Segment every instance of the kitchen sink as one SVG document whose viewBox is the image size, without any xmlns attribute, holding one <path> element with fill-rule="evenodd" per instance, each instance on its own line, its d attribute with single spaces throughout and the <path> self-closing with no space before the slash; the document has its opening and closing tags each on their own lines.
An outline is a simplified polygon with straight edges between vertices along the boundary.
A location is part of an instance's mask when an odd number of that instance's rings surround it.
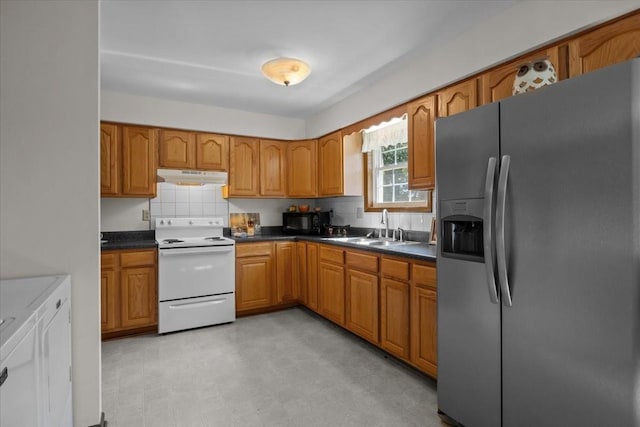
<svg viewBox="0 0 640 427">
<path fill-rule="evenodd" d="M 340 242 L 351 243 L 366 246 L 375 246 L 380 247 L 397 246 L 417 244 L 421 242 L 409 241 L 397 241 L 385 239 L 381 239 L 361 237 L 333 237 L 329 238 L 325 238 L 324 240 L 336 242 Z"/>
</svg>

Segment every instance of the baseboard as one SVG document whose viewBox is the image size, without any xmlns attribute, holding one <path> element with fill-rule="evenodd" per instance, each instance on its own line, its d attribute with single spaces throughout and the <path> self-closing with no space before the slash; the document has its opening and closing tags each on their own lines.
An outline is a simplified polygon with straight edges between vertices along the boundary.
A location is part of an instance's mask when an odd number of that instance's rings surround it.
<svg viewBox="0 0 640 427">
<path fill-rule="evenodd" d="M 107 427 L 107 422 L 105 419 L 104 411 L 103 413 L 102 411 L 100 418 L 100 422 L 97 424 L 89 426 L 90 427 Z"/>
</svg>

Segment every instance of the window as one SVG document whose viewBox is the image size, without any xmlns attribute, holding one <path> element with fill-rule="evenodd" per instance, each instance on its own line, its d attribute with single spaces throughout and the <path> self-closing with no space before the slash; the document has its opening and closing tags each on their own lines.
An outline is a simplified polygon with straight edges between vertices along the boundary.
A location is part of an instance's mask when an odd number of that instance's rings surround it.
<svg viewBox="0 0 640 427">
<path fill-rule="evenodd" d="M 363 149 L 367 154 L 368 173 L 366 177 L 367 185 L 366 206 L 368 210 L 373 210 L 385 208 L 392 210 L 413 211 L 431 211 L 431 192 L 412 190 L 408 188 L 408 149 L 406 119 L 395 119 L 390 122 L 370 128 L 365 131 Z"/>
</svg>

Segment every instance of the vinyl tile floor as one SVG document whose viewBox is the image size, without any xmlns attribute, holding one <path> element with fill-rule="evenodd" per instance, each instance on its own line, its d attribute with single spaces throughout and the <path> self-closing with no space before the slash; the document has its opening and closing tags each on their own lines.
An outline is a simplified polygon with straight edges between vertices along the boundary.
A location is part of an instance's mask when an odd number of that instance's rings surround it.
<svg viewBox="0 0 640 427">
<path fill-rule="evenodd" d="M 277 312 L 241 318 L 233 323 L 162 335 L 149 335 L 102 342 L 102 378 L 103 410 L 108 427 L 180 427 L 329 426 L 343 427 L 356 426 L 419 426 L 423 427 L 446 426 L 437 417 L 436 386 L 433 380 L 407 366 L 368 343 L 306 309 L 295 308 Z"/>
</svg>

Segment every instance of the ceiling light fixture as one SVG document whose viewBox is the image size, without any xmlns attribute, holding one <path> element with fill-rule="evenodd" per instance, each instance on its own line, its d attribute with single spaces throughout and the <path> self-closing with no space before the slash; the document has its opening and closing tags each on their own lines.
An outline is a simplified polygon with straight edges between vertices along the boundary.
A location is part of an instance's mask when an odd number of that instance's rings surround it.
<svg viewBox="0 0 640 427">
<path fill-rule="evenodd" d="M 307 78 L 311 71 L 311 70 L 308 64 L 298 59 L 292 58 L 276 58 L 263 64 L 261 68 L 264 75 L 276 84 L 287 86 L 298 84 Z"/>
</svg>

